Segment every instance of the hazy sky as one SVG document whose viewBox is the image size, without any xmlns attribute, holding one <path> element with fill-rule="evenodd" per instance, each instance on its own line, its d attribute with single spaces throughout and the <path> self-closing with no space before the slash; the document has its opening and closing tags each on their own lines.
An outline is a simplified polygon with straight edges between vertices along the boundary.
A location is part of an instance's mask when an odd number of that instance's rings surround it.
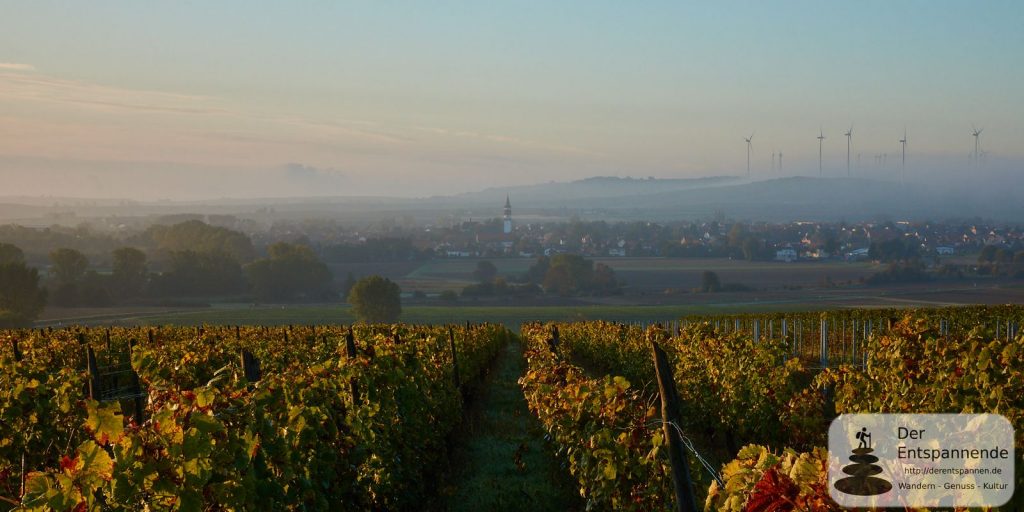
<svg viewBox="0 0 1024 512">
<path fill-rule="evenodd" d="M 972 147 L 971 124 L 985 127 L 981 142 L 991 161 L 1013 166 L 1024 160 L 1024 2 L 988 2 L 549 2 L 238 2 L 39 1 L 5 2 L 0 20 L 0 195 L 132 196 L 139 199 L 368 194 L 414 196 L 597 175 L 681 177 L 746 173 L 745 137 L 754 132 L 754 176 L 817 174 L 817 130 L 824 129 L 825 174 L 845 174 L 846 142 L 842 134 L 853 123 L 855 172 L 874 178 L 891 177 L 904 126 L 908 133 L 908 174 L 964 167 Z M 784 152 L 784 171 L 771 173 L 773 151 Z M 873 165 L 876 153 L 889 153 L 886 170 Z"/>
</svg>

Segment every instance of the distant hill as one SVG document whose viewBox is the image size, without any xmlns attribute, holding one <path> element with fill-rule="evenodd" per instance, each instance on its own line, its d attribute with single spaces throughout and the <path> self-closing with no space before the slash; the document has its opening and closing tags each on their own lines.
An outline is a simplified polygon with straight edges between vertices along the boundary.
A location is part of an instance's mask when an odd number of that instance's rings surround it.
<svg viewBox="0 0 1024 512">
<path fill-rule="evenodd" d="M 895 182 L 853 178 L 825 178 L 793 177 L 751 182 L 737 177 L 716 177 L 685 179 L 595 177 L 576 181 L 492 188 L 476 192 L 425 198 L 345 197 L 238 199 L 149 203 L 117 200 L 86 200 L 43 198 L 0 198 L 0 221 L 34 218 L 45 224 L 71 212 L 81 217 L 105 217 L 122 215 L 227 214 L 257 217 L 265 221 L 272 219 L 334 218 L 365 222 L 402 215 L 428 222 L 457 211 L 471 218 L 491 218 L 500 216 L 506 195 L 511 197 L 514 218 L 555 219 L 576 215 L 586 219 L 663 221 L 708 218 L 719 213 L 731 218 L 755 221 L 784 222 L 798 220 L 820 221 L 905 220 L 936 220 L 978 218 L 1024 224 L 1024 180 L 1005 180 L 998 183 L 978 180 L 958 184 L 932 182 L 900 184 Z M 78 223 L 73 217 L 62 222 Z"/>
<path fill-rule="evenodd" d="M 688 179 L 673 179 L 614 177 L 594 177 L 570 182 L 553 182 L 521 186 L 495 187 L 476 192 L 465 193 L 452 196 L 443 196 L 428 198 L 434 202 L 448 202 L 452 201 L 469 204 L 489 205 L 498 202 L 503 203 L 506 196 L 511 196 L 514 207 L 540 208 L 548 206 L 560 206 L 566 201 L 580 200 L 585 202 L 590 199 L 613 197 L 622 197 L 670 191 L 689 190 L 723 186 L 738 183 L 740 178 L 732 177 L 711 177 Z"/>
<path fill-rule="evenodd" d="M 1024 202 L 1019 200 L 1019 190 L 968 188 L 956 189 L 934 185 L 906 184 L 861 179 L 790 177 L 757 182 L 726 184 L 697 188 L 605 197 L 563 199 L 562 208 L 590 210 L 592 215 L 624 216 L 655 219 L 707 217 L 719 211 L 730 217 L 770 221 L 811 220 L 872 220 L 882 218 L 937 219 L 981 217 L 1020 222 L 1024 221 Z"/>
</svg>

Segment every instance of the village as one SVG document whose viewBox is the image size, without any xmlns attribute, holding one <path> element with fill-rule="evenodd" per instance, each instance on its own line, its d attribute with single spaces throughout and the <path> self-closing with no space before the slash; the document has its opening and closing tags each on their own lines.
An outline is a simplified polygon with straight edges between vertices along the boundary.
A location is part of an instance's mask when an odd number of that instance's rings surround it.
<svg viewBox="0 0 1024 512">
<path fill-rule="evenodd" d="M 788 262 L 834 259 L 853 261 L 884 260 L 883 245 L 898 240 L 921 258 L 974 254 L 988 245 L 1012 254 L 1024 248 L 1024 229 L 1018 226 L 1002 226 L 981 222 L 920 222 L 898 221 L 849 223 L 804 222 L 800 221 L 787 223 L 745 222 L 721 219 L 669 222 L 625 222 L 587 221 L 574 218 L 566 221 L 516 222 L 512 215 L 511 203 L 507 199 L 501 218 L 462 221 L 449 225 L 401 226 L 394 224 L 382 229 L 350 231 L 343 234 L 345 245 L 359 245 L 380 238 L 405 239 L 409 249 L 427 257 L 450 258 L 518 257 L 531 258 L 567 253 L 593 257 L 709 257 Z M 317 233 L 298 232 L 303 226 L 278 224 L 267 235 L 289 236 L 304 235 L 316 241 Z"/>
</svg>

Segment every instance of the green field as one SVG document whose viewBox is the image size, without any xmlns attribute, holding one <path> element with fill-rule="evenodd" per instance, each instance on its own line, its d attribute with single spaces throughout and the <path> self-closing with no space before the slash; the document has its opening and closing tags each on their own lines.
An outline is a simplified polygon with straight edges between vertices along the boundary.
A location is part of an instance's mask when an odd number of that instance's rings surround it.
<svg viewBox="0 0 1024 512">
<path fill-rule="evenodd" d="M 859 283 L 859 278 L 870 275 L 876 269 L 871 263 L 821 262 L 778 263 L 717 259 L 605 258 L 626 285 L 622 295 L 595 297 L 539 297 L 461 299 L 453 305 L 434 298 L 412 299 L 412 291 L 458 290 L 474 282 L 472 275 L 479 259 L 450 259 L 365 266 L 360 271 L 390 274 L 400 285 L 407 298 L 401 321 L 413 323 L 502 323 L 514 329 L 526 321 L 605 320 L 627 322 L 657 322 L 698 314 L 790 311 L 816 311 L 835 308 L 945 306 L 964 304 L 1008 304 L 1024 302 L 1024 287 L 1019 280 L 980 278 L 936 280 L 924 283 L 867 286 Z M 212 306 L 121 306 L 106 308 L 49 308 L 35 325 L 39 326 L 88 325 L 311 324 L 354 322 L 346 304 L 310 304 L 262 305 L 215 302 Z M 705 269 L 717 272 L 724 283 L 741 283 L 751 288 L 747 291 L 710 294 L 692 293 Z M 521 275 L 534 262 L 530 258 L 491 259 L 503 277 Z"/>
<path fill-rule="evenodd" d="M 788 286 L 816 286 L 826 279 L 836 282 L 856 281 L 869 276 L 879 269 L 876 265 L 864 262 L 829 261 L 788 263 L 768 261 L 750 261 L 721 258 L 679 258 L 627 257 L 623 258 L 594 258 L 595 262 L 603 263 L 611 267 L 630 292 L 657 292 L 667 288 L 688 289 L 698 286 L 704 270 L 716 272 L 724 282 L 734 282 L 760 289 L 770 289 Z M 405 268 L 397 269 L 395 273 L 387 276 L 399 283 L 403 291 L 410 292 L 417 290 L 432 293 L 450 289 L 457 290 L 475 282 L 473 272 L 480 259 L 437 259 L 428 261 L 409 271 Z M 497 268 L 500 276 L 513 279 L 523 275 L 536 260 L 527 258 L 489 259 Z"/>
<path fill-rule="evenodd" d="M 688 306 L 531 306 L 521 307 L 487 306 L 446 307 L 434 306 L 412 306 L 403 308 L 402 322 L 422 324 L 465 323 L 502 323 L 516 330 L 521 323 L 532 321 L 604 320 L 626 322 L 652 322 L 674 320 L 686 315 L 723 313 L 790 311 L 798 310 L 813 311 L 836 307 L 834 305 L 795 305 L 791 303 L 733 304 Z M 125 315 L 115 320 L 105 318 L 95 323 L 121 325 L 200 325 L 204 324 L 217 325 L 251 324 L 257 325 L 316 324 L 352 323 L 354 319 L 348 307 L 343 305 L 313 305 L 309 306 L 249 307 L 215 307 L 207 309 L 139 315 Z M 89 320 L 78 323 L 90 324 Z"/>
</svg>

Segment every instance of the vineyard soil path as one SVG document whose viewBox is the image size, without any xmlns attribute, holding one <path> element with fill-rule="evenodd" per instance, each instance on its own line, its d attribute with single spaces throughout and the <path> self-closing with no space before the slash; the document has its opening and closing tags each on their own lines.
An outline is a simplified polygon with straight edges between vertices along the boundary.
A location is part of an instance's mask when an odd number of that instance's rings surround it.
<svg viewBox="0 0 1024 512">
<path fill-rule="evenodd" d="M 446 510 L 459 511 L 571 511 L 584 509 L 576 486 L 568 472 L 545 444 L 540 423 L 530 412 L 518 382 L 526 369 L 521 344 L 515 341 L 504 348 L 468 415 L 460 442 L 453 455 L 453 463 L 456 468 Z"/>
</svg>

